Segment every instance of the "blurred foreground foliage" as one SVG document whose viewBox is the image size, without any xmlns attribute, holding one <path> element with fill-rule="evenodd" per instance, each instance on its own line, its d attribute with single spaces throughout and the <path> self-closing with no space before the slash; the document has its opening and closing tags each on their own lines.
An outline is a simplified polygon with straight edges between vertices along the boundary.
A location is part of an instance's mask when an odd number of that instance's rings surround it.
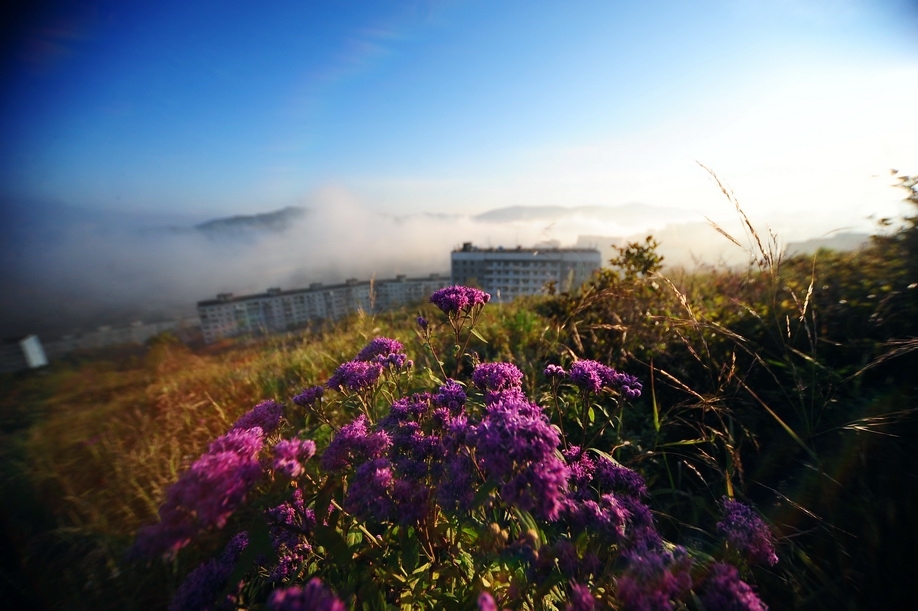
<svg viewBox="0 0 918 611">
<path fill-rule="evenodd" d="M 644 382 L 644 396 L 619 415 L 621 422 L 609 440 L 616 458 L 644 474 L 661 531 L 672 541 L 692 541 L 692 526 L 709 520 L 724 493 L 756 504 L 780 535 L 780 564 L 755 571 L 755 582 L 762 599 L 779 609 L 905 608 L 912 592 L 908 572 L 918 541 L 910 520 L 918 510 L 918 456 L 910 449 L 918 433 L 916 406 L 918 321 L 918 215 L 902 219 L 855 252 L 820 251 L 811 256 L 784 256 L 774 236 L 763 237 L 737 207 L 747 231 L 744 237 L 724 236 L 749 251 L 750 263 L 745 269 L 665 270 L 654 239 L 627 244 L 591 282 L 574 293 L 528 298 L 493 308 L 478 330 L 488 343 L 476 347 L 483 361 L 513 361 L 523 373 L 526 392 L 537 390 L 536 378 L 546 365 L 590 358 L 637 375 Z M 374 336 L 415 337 L 412 311 L 380 316 L 359 315 L 341 323 L 285 336 L 237 340 L 191 349 L 166 334 L 132 354 L 94 354 L 55 364 L 42 371 L 3 376 L 0 403 L 0 489 L 4 535 L 3 598 L 15 608 L 162 609 L 183 578 L 201 559 L 187 556 L 139 571 L 123 562 L 139 526 L 154 520 L 168 485 L 241 415 L 264 398 L 286 402 L 304 386 L 323 380 Z M 909 199 L 918 205 L 915 179 L 902 177 Z M 436 365 L 416 343 L 418 367 Z"/>
</svg>

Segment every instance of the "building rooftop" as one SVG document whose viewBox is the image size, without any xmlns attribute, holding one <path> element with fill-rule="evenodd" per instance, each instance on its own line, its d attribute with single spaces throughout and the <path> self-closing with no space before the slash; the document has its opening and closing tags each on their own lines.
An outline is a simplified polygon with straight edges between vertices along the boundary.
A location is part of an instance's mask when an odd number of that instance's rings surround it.
<svg viewBox="0 0 918 611">
<path fill-rule="evenodd" d="M 306 288 L 283 290 L 278 287 L 271 287 L 264 292 L 237 296 L 232 293 L 219 293 L 215 299 L 210 299 L 197 302 L 198 306 L 220 305 L 224 303 L 245 301 L 253 299 L 274 297 L 286 295 L 293 295 L 308 292 L 323 290 L 333 290 L 347 287 L 367 285 L 372 282 L 376 284 L 402 282 L 413 280 L 418 281 L 431 279 L 448 278 L 449 274 L 432 273 L 427 276 L 412 278 L 406 278 L 403 274 L 391 279 L 371 280 L 360 280 L 352 278 L 340 283 L 332 284 L 326 284 L 319 282 L 312 283 Z"/>
<path fill-rule="evenodd" d="M 531 253 L 550 252 L 598 252 L 596 248 L 578 247 L 561 247 L 555 244 L 545 244 L 532 247 L 523 247 L 518 245 L 514 248 L 505 248 L 501 246 L 495 247 L 479 247 L 470 242 L 465 242 L 462 246 L 453 250 L 453 252 L 485 252 L 502 253 L 525 252 Z"/>
</svg>

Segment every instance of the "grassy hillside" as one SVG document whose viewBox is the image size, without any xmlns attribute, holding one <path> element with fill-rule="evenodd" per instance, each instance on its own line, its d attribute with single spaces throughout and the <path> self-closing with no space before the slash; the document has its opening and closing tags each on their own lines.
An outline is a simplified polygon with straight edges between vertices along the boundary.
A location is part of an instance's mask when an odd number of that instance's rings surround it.
<svg viewBox="0 0 918 611">
<path fill-rule="evenodd" d="M 653 239 L 620 247 L 607 269 L 579 292 L 451 310 L 428 303 L 384 316 L 359 315 L 332 326 L 279 337 L 239 340 L 193 350 L 166 334 L 139 350 L 82 355 L 39 371 L 2 377 L 0 477 L 4 524 L 3 595 L 13 608 L 128 609 L 217 607 L 266 608 L 274 593 L 317 578 L 349 608 L 487 608 L 481 592 L 510 608 L 716 608 L 719 583 L 760 598 L 773 608 L 824 609 L 902 606 L 910 595 L 908 569 L 917 540 L 909 521 L 916 508 L 918 462 L 910 448 L 918 430 L 915 377 L 918 315 L 916 218 L 857 252 L 783 258 L 775 242 L 756 233 L 726 237 L 751 245 L 749 269 L 665 273 Z M 189 501 L 190 474 L 226 447 L 226 432 L 259 421 L 253 480 L 237 495 L 217 485 L 197 495 L 224 502 L 218 510 Z M 384 449 L 331 461 L 360 422 L 364 439 L 385 440 Z M 222 578 L 189 598 L 188 576 L 203 563 Z M 270 518 L 296 491 L 304 505 L 296 526 Z M 249 545 L 220 573 L 228 540 L 247 531 Z M 343 373 L 343 363 L 371 367 L 381 367 L 367 386 Z M 750 553 L 749 536 L 775 542 L 778 562 Z M 396 339 L 401 348 L 362 359 L 359 355 L 379 337 Z M 738 503 L 751 512 L 743 539 L 729 528 Z M 285 406 L 281 420 L 272 420 L 253 407 L 268 399 Z M 443 484 L 470 477 L 467 497 Z M 384 485 L 368 476 L 368 465 L 395 478 Z M 618 484 L 603 489 L 601 469 L 617 472 Z M 325 384 L 322 399 L 295 395 Z M 295 444 L 300 454 L 284 463 L 279 456 Z M 182 515 L 157 514 L 164 503 Z M 461 389 L 462 406 L 446 400 Z M 492 444 L 505 443 L 508 459 Z"/>
</svg>

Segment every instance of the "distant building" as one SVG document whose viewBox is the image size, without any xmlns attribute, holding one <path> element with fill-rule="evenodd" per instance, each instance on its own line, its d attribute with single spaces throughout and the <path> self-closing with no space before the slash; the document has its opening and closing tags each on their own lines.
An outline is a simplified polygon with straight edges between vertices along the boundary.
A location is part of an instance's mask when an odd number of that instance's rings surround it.
<svg viewBox="0 0 918 611">
<path fill-rule="evenodd" d="M 6 340 L 0 343 L 0 371 L 9 372 L 41 367 L 49 363 L 39 338 L 35 335 L 29 335 L 23 338 L 14 340 Z"/>
<path fill-rule="evenodd" d="M 602 267 L 602 256 L 599 250 L 590 248 L 558 248 L 555 244 L 542 248 L 479 248 L 468 242 L 451 254 L 451 272 L 453 284 L 467 285 L 472 284 L 491 294 L 493 299 L 503 302 L 510 301 L 519 296 L 537 294 L 543 292 L 547 283 L 554 282 L 559 291 L 566 291 L 580 286 Z"/>
<path fill-rule="evenodd" d="M 270 288 L 264 293 L 237 297 L 230 293 L 219 294 L 216 299 L 197 302 L 197 307 L 205 342 L 210 343 L 221 338 L 249 334 L 279 332 L 315 321 L 340 319 L 356 311 L 381 312 L 424 299 L 437 290 L 449 284 L 449 279 L 437 273 L 424 278 L 408 278 L 402 274 L 393 279 L 377 281 L 359 281 L 351 278 L 342 284 L 330 285 L 315 283 L 307 288 L 283 291 L 279 288 Z"/>
</svg>

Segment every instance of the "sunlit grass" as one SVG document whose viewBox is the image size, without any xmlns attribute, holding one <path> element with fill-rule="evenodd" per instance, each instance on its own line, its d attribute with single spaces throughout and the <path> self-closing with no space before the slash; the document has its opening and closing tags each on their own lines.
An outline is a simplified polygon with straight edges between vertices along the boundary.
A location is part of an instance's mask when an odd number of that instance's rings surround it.
<svg viewBox="0 0 918 611">
<path fill-rule="evenodd" d="M 140 526 L 155 522 L 168 488 L 239 417 L 265 398 L 286 403 L 305 386 L 321 383 L 375 336 L 399 337 L 417 363 L 403 390 L 429 388 L 439 375 L 438 354 L 448 371 L 469 375 L 476 360 L 514 362 L 523 374 L 522 388 L 548 410 L 553 400 L 540 375 L 546 364 L 595 359 L 631 369 L 641 377 L 646 393 L 639 404 L 606 413 L 602 405 L 554 414 L 552 421 L 568 433 L 598 425 L 597 416 L 610 418 L 593 439 L 606 453 L 641 471 L 653 491 L 656 516 L 666 536 L 705 539 L 716 500 L 725 495 L 760 500 L 784 539 L 782 562 L 776 570 L 754 572 L 763 595 L 772 594 L 775 608 L 792 604 L 816 609 L 845 599 L 846 571 L 860 571 L 872 588 L 883 583 L 884 573 L 848 559 L 860 553 L 888 571 L 894 562 L 859 547 L 856 523 L 871 524 L 869 541 L 879 546 L 904 507 L 889 459 L 903 460 L 901 450 L 916 421 L 905 375 L 914 361 L 916 309 L 907 238 L 885 240 L 857 254 L 819 253 L 812 258 L 784 257 L 774 236 L 763 238 L 743 215 L 752 262 L 748 270 L 709 269 L 661 273 L 650 241 L 623 249 L 615 266 L 580 293 L 488 306 L 466 358 L 453 356 L 448 339 L 425 348 L 415 325 L 416 308 L 375 316 L 358 314 L 341 323 L 279 336 L 233 340 L 193 349 L 165 335 L 132 354 L 98 353 L 25 375 L 5 376 L 2 409 L 2 492 L 16 501 L 8 515 L 25 533 L 19 553 L 29 571 L 38 573 L 43 598 L 51 607 L 72 601 L 76 608 L 144 608 L 161 606 L 199 559 L 194 553 L 144 572 L 130 571 L 123 559 Z M 306 423 L 322 448 L 336 429 L 354 418 L 346 402 L 330 403 L 325 417 L 332 426 Z M 506 574 L 488 572 L 485 579 L 510 593 Z M 562 601 L 564 592 L 556 583 L 546 589 L 550 600 Z M 490 545 L 476 533 L 463 546 Z M 901 555 L 909 539 L 887 546 Z M 349 545 L 371 534 L 348 533 Z M 434 321 L 429 303 L 421 311 Z M 417 600 L 433 600 L 417 590 Z"/>
</svg>

